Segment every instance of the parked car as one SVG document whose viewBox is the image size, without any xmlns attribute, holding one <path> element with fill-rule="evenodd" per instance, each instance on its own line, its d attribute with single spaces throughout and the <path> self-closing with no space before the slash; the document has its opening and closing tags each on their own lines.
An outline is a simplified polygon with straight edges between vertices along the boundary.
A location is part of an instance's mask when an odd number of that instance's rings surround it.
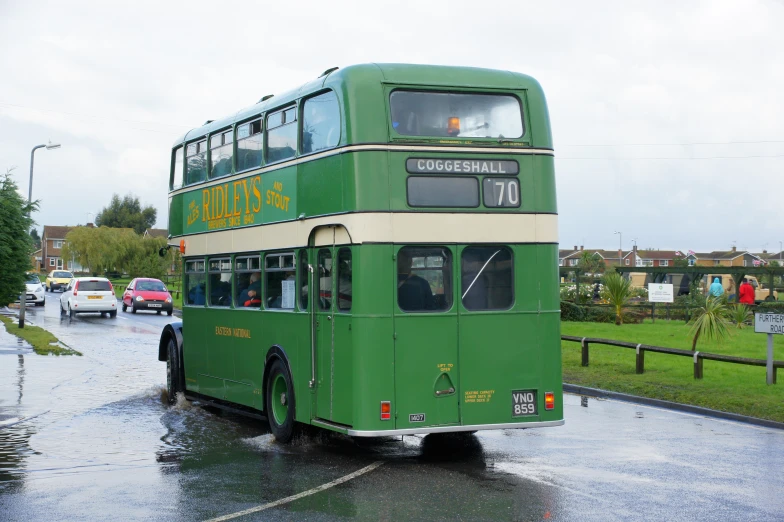
<svg viewBox="0 0 784 522">
<path fill-rule="evenodd" d="M 172 297 L 164 283 L 158 279 L 148 278 L 136 278 L 130 282 L 123 295 L 122 302 L 122 309 L 124 313 L 131 307 L 131 312 L 135 313 L 139 310 L 148 310 L 155 311 L 160 315 L 164 310 L 170 317 L 173 313 L 173 302 Z"/>
<path fill-rule="evenodd" d="M 45 306 L 45 291 L 37 274 L 33 273 L 29 273 L 26 277 L 26 284 L 25 303 L 33 303 L 37 306 Z"/>
<path fill-rule="evenodd" d="M 61 290 L 65 288 L 73 277 L 72 272 L 61 270 L 52 270 L 47 276 L 45 282 L 45 290 L 52 292 L 59 289 Z"/>
<path fill-rule="evenodd" d="M 60 298 L 60 305 L 61 315 L 68 314 L 73 318 L 76 313 L 94 313 L 107 314 L 111 317 L 115 317 L 117 312 L 117 300 L 111 283 L 108 279 L 101 277 L 80 277 L 72 279 L 64 290 Z"/>
</svg>

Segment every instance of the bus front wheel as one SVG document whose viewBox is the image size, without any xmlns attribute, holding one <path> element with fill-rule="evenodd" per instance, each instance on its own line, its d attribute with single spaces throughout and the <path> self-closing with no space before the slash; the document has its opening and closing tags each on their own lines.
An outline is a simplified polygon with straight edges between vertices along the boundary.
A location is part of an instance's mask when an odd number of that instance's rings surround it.
<svg viewBox="0 0 784 522">
<path fill-rule="evenodd" d="M 281 360 L 276 359 L 273 363 L 268 377 L 265 402 L 266 411 L 271 432 L 279 442 L 287 443 L 292 439 L 294 432 L 295 398 L 292 380 L 287 367 Z"/>
<path fill-rule="evenodd" d="M 166 368 L 167 374 L 167 402 L 171 405 L 175 404 L 177 400 L 177 393 L 183 391 L 180 380 L 179 361 L 179 355 L 176 342 L 173 337 L 170 337 L 167 344 L 167 364 Z"/>
</svg>

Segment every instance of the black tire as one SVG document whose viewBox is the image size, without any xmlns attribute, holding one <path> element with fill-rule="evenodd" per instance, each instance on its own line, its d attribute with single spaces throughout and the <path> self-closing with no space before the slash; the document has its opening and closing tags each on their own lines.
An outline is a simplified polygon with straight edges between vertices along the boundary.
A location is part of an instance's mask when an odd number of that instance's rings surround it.
<svg viewBox="0 0 784 522">
<path fill-rule="evenodd" d="M 124 302 L 122 305 L 122 310 L 123 312 L 127 312 L 127 306 Z"/>
<path fill-rule="evenodd" d="M 131 312 L 134 314 L 136 314 L 137 311 L 134 305 L 132 305 L 131 308 Z"/>
<path fill-rule="evenodd" d="M 58 306 L 60 311 L 60 316 L 64 316 L 66 312 L 64 308 L 62 307 L 62 303 L 60 302 L 58 302 Z"/>
<path fill-rule="evenodd" d="M 286 443 L 290 442 L 294 434 L 296 405 L 293 385 L 291 376 L 287 365 L 277 358 L 272 364 L 268 378 L 266 387 L 265 402 L 265 412 L 267 416 L 271 432 L 279 442 Z M 283 396 L 273 397 L 273 387 L 280 376 L 285 383 L 285 396 Z M 287 404 L 285 418 L 281 418 L 277 416 L 273 407 L 273 400 L 279 401 L 283 404 Z"/>
<path fill-rule="evenodd" d="M 173 314 L 173 312 L 174 311 L 171 310 L 167 311 L 167 315 L 170 316 L 174 315 Z"/>
<path fill-rule="evenodd" d="M 111 318 L 115 318 L 117 314 L 117 311 L 115 310 L 109 312 L 109 317 Z"/>
<path fill-rule="evenodd" d="M 71 319 L 72 319 L 75 317 L 75 313 L 73 309 L 69 306 L 68 310 L 68 314 Z"/>
<path fill-rule="evenodd" d="M 182 386 L 180 367 L 179 354 L 176 342 L 174 338 L 170 337 L 167 344 L 167 401 L 171 406 L 177 402 L 176 394 L 183 391 Z"/>
<path fill-rule="evenodd" d="M 159 310 L 155 313 L 158 315 L 161 315 L 162 312 Z"/>
</svg>

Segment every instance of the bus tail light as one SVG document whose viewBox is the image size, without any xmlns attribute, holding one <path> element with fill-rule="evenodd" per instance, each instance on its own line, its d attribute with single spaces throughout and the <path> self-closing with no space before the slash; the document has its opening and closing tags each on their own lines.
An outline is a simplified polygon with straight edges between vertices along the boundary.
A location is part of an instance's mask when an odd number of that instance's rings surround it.
<svg viewBox="0 0 784 522">
<path fill-rule="evenodd" d="M 449 117 L 448 119 L 447 134 L 450 136 L 456 136 L 460 134 L 460 121 L 459 117 Z"/>
<path fill-rule="evenodd" d="M 381 401 L 381 420 L 390 420 L 391 418 L 391 405 L 390 401 Z"/>
<path fill-rule="evenodd" d="M 545 409 L 548 410 L 553 410 L 555 406 L 554 392 L 546 392 L 545 395 Z"/>
</svg>

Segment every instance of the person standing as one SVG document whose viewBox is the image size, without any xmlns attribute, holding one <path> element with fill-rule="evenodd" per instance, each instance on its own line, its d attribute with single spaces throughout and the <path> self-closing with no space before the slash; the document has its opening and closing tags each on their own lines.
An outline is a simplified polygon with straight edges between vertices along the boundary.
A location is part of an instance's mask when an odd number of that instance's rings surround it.
<svg viewBox="0 0 784 522">
<path fill-rule="evenodd" d="M 743 278 L 742 282 L 739 288 L 739 303 L 744 304 L 751 305 L 755 305 L 755 294 L 753 286 L 749 283 L 747 278 Z"/>
<path fill-rule="evenodd" d="M 718 277 L 714 278 L 714 282 L 710 285 L 709 290 L 709 295 L 712 297 L 717 298 L 723 295 L 724 291 L 723 287 Z"/>
</svg>

